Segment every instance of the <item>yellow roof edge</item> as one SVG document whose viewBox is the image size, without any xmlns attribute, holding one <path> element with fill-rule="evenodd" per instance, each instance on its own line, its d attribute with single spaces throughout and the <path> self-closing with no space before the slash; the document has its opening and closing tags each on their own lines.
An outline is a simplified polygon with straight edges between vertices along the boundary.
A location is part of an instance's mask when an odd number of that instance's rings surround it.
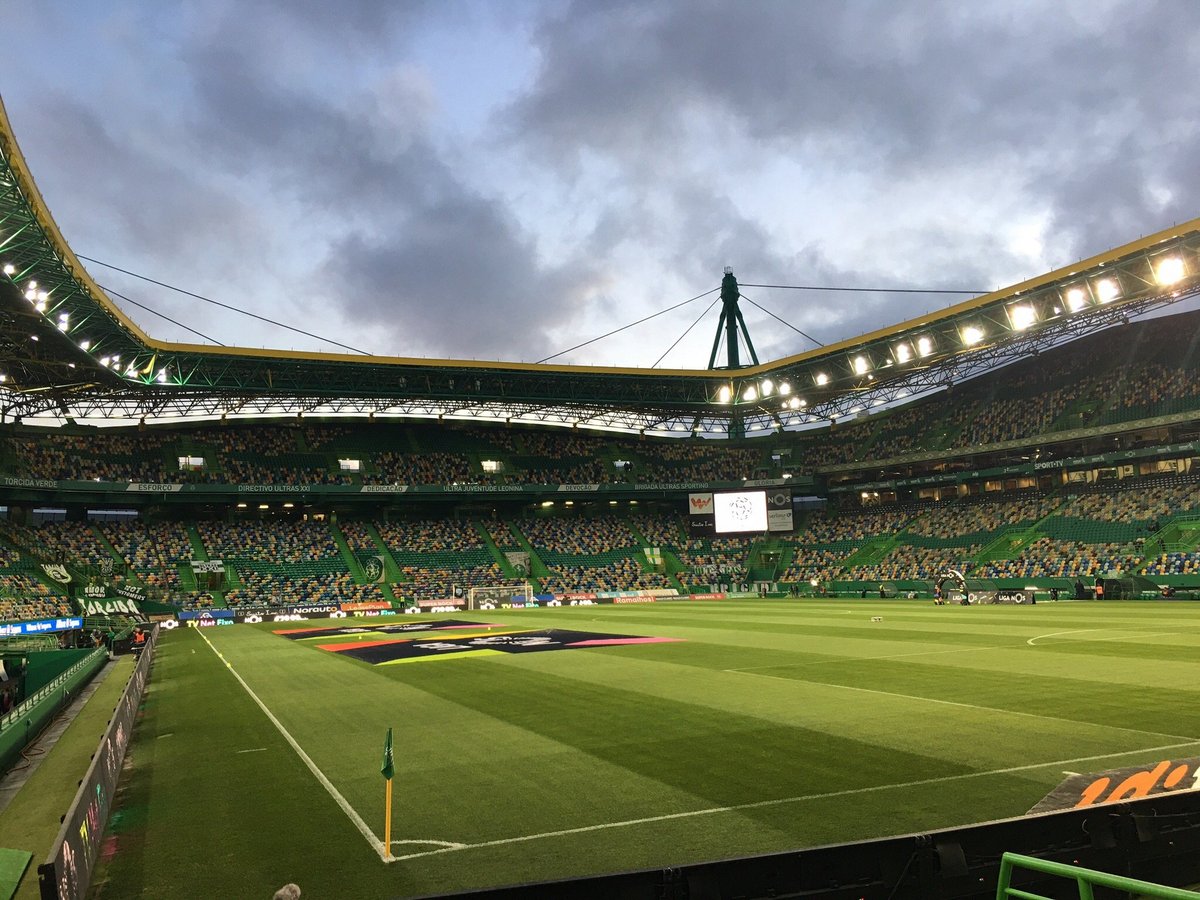
<svg viewBox="0 0 1200 900">
<path fill-rule="evenodd" d="M 1200 218 L 1195 218 L 1085 259 L 1064 266 L 1045 274 L 974 297 L 955 305 L 862 335 L 788 357 L 781 358 L 759 366 L 738 371 L 739 375 L 755 376 L 809 359 L 831 355 L 938 322 L 997 302 L 1009 297 L 1029 292 L 1073 275 L 1128 256 L 1193 232 L 1200 232 Z"/>
<path fill-rule="evenodd" d="M 39 191 L 17 143 L 5 107 L 0 96 L 0 145 L 4 146 L 10 164 L 38 222 L 61 255 L 70 272 L 115 319 L 151 351 L 163 353 L 182 353 L 290 360 L 305 360 L 419 367 L 457 367 L 466 369 L 559 372 L 567 373 L 653 377 L 670 376 L 715 378 L 752 377 L 807 360 L 827 356 L 927 325 L 1003 300 L 1007 296 L 1023 293 L 1192 232 L 1200 231 L 1200 217 L 1028 280 L 975 297 L 927 316 L 922 316 L 799 354 L 736 370 L 678 369 L 654 369 L 631 367 L 559 365 L 482 360 L 414 358 L 238 347 L 215 347 L 210 345 L 163 342 L 146 335 L 99 287 L 66 242 Z"/>
<path fill-rule="evenodd" d="M 106 294 L 95 282 L 67 243 L 51 214 L 34 180 L 14 135 L 2 97 L 0 97 L 0 144 L 4 145 L 10 166 L 40 226 L 59 252 L 72 276 L 79 280 L 98 302 L 140 340 L 149 345 L 154 343 Z"/>
</svg>

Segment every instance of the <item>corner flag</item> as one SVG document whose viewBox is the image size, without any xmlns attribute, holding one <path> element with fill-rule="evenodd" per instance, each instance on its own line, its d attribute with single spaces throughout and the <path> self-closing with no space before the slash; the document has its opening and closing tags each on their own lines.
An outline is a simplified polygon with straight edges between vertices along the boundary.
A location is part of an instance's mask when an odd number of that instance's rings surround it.
<svg viewBox="0 0 1200 900">
<path fill-rule="evenodd" d="M 384 828 L 383 853 L 385 860 L 391 858 L 391 830 L 392 808 L 392 782 L 394 774 L 394 767 L 392 741 L 392 728 L 389 727 L 385 741 L 381 771 L 386 780 L 385 801 L 385 824 Z"/>
<path fill-rule="evenodd" d="M 394 767 L 392 741 L 392 728 L 389 728 L 386 736 L 383 754 L 383 760 L 381 769 L 381 773 L 386 780 L 391 780 L 394 775 Z"/>
</svg>

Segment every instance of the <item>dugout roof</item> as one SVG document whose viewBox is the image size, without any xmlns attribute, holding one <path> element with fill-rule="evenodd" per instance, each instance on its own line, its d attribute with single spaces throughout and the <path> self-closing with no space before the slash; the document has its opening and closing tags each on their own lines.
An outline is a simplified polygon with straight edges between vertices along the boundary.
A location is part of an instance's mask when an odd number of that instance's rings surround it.
<svg viewBox="0 0 1200 900">
<path fill-rule="evenodd" d="M 1039 277 L 959 303 L 946 309 L 808 352 L 736 370 L 673 370 L 395 357 L 256 349 L 162 342 L 142 332 L 93 280 L 59 231 L 30 174 L 0 102 L 0 412 L 5 422 L 40 416 L 141 418 L 271 414 L 404 416 L 620 428 L 660 435 L 754 433 L 827 422 L 931 391 L 1200 292 L 1200 219 L 1192 220 Z"/>
</svg>

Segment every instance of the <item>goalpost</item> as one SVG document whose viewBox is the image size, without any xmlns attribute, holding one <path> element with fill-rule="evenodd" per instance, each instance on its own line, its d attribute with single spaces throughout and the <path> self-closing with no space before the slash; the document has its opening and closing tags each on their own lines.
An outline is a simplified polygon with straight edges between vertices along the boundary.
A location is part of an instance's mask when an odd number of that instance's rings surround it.
<svg viewBox="0 0 1200 900">
<path fill-rule="evenodd" d="M 531 604 L 533 600 L 532 587 L 528 581 L 521 581 L 471 587 L 468 592 L 468 609 L 495 609 L 505 605 L 510 605 L 515 602 L 525 605 Z"/>
</svg>

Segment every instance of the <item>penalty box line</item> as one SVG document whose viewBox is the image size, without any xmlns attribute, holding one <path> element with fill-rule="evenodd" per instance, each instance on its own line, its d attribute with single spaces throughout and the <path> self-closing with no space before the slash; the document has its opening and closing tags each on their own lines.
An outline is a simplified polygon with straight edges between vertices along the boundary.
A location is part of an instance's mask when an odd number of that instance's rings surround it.
<svg viewBox="0 0 1200 900">
<path fill-rule="evenodd" d="M 468 850 L 495 847 L 619 828 L 718 814 L 766 808 L 817 800 L 847 797 L 880 791 L 897 790 L 954 782 L 1123 757 L 1141 753 L 1161 752 L 1200 745 L 1199 740 L 1185 742 L 1091 756 L 1038 763 L 879 785 L 765 800 L 733 805 L 666 814 L 472 843 L 464 843 L 392 857 L 384 862 L 396 862 Z"/>
<path fill-rule="evenodd" d="M 377 837 L 366 823 L 265 704 L 255 693 L 219 650 L 214 646 L 201 629 L 195 629 L 200 636 L 227 668 L 251 698 L 259 707 L 320 783 L 326 790 L 383 861 L 389 861 L 381 839 Z"/>
</svg>

